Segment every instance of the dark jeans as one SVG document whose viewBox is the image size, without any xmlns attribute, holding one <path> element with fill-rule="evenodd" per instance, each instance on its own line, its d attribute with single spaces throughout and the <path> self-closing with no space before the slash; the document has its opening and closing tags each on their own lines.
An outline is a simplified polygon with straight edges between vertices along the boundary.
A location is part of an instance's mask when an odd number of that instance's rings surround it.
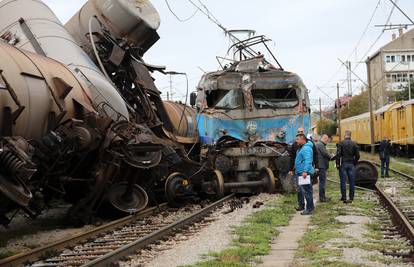
<svg viewBox="0 0 414 267">
<path fill-rule="evenodd" d="M 355 185 L 354 172 L 355 168 L 354 164 L 350 163 L 343 163 L 341 167 L 339 169 L 340 180 L 341 194 L 341 198 L 342 200 L 346 200 L 346 185 L 347 179 L 348 177 L 349 187 L 349 199 L 353 200 L 354 199 Z"/>
<path fill-rule="evenodd" d="M 382 158 L 381 161 L 381 175 L 383 178 L 384 174 L 384 168 L 385 170 L 385 175 L 388 176 L 389 176 L 389 168 L 390 158 L 389 156 L 385 156 L 385 158 Z"/>
<path fill-rule="evenodd" d="M 305 200 L 304 195 L 301 189 L 301 186 L 298 185 L 298 177 L 299 176 L 295 175 L 296 179 L 295 178 L 297 190 L 297 196 L 298 206 L 302 208 L 305 208 Z"/>
<path fill-rule="evenodd" d="M 319 169 L 319 200 L 325 200 L 326 198 L 325 191 L 326 185 L 327 169 Z"/>
<path fill-rule="evenodd" d="M 301 185 L 300 187 L 300 191 L 301 191 L 303 195 L 306 200 L 306 206 L 305 210 L 308 211 L 312 211 L 314 210 L 313 193 L 313 189 L 312 184 L 307 184 L 309 185 Z"/>
</svg>

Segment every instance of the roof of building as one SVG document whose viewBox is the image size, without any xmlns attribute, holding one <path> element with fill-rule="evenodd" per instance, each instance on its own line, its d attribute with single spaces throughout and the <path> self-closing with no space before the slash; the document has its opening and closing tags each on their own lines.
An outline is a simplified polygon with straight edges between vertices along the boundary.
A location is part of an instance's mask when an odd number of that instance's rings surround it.
<svg viewBox="0 0 414 267">
<path fill-rule="evenodd" d="M 409 30 L 401 35 L 399 36 L 395 39 L 389 42 L 380 48 L 373 54 L 370 57 L 370 59 L 372 59 L 378 56 L 382 51 L 387 50 L 391 47 L 398 44 L 400 42 L 404 39 L 407 38 L 414 38 L 414 28 L 410 30 Z M 412 47 L 413 46 L 409 47 L 412 48 Z"/>
<path fill-rule="evenodd" d="M 349 96 L 347 95 L 345 96 L 339 97 L 339 99 L 336 99 L 335 102 L 335 107 L 339 106 L 338 105 L 338 101 L 341 107 L 342 106 L 349 103 L 351 101 L 352 97 L 353 96 Z"/>
</svg>

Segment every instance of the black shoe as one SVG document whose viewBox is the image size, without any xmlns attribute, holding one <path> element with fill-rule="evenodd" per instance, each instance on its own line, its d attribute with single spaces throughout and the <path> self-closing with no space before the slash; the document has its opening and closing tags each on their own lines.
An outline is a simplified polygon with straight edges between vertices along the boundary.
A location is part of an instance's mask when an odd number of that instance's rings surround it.
<svg viewBox="0 0 414 267">
<path fill-rule="evenodd" d="M 320 199 L 321 204 L 322 203 L 326 203 L 331 201 L 331 199 L 329 198 L 322 198 L 324 199 Z"/>
<path fill-rule="evenodd" d="M 388 174 L 384 176 L 387 178 L 391 178 L 390 177 Z"/>
<path fill-rule="evenodd" d="M 341 197 L 340 201 L 345 203 L 346 201 L 346 199 L 342 198 Z"/>
<path fill-rule="evenodd" d="M 306 208 L 302 207 L 298 206 L 300 207 L 296 207 L 295 210 L 298 211 L 302 211 Z"/>
<path fill-rule="evenodd" d="M 381 175 L 381 178 L 385 178 L 385 176 L 383 175 Z"/>
<path fill-rule="evenodd" d="M 311 215 L 313 211 L 314 210 L 305 210 L 299 214 L 303 215 Z"/>
<path fill-rule="evenodd" d="M 348 199 L 350 200 L 344 201 L 344 203 L 349 204 L 351 204 L 353 201 L 353 199 Z"/>
</svg>

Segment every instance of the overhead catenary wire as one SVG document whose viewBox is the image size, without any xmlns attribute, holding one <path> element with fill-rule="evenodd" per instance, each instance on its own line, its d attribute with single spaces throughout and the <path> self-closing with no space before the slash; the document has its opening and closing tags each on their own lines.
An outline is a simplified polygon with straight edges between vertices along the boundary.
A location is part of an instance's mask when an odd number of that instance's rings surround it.
<svg viewBox="0 0 414 267">
<path fill-rule="evenodd" d="M 196 16 L 196 15 L 199 11 L 199 9 L 195 9 L 195 12 L 194 10 L 193 14 L 186 18 L 180 18 L 173 10 L 169 2 L 167 1 L 169 0 L 164 0 L 168 9 L 178 21 L 183 22 L 189 21 L 190 20 L 194 17 Z"/>
<path fill-rule="evenodd" d="M 378 0 L 378 1 L 373 11 L 367 24 L 364 29 L 355 46 L 352 50 L 348 57 L 346 61 L 349 61 L 352 56 L 357 50 L 359 46 L 366 34 L 380 6 L 382 0 Z M 331 75 L 327 82 L 323 83 L 319 88 L 316 88 L 327 96 L 327 93 L 321 89 L 325 87 L 332 82 L 332 81 L 338 74 L 342 69 L 344 66 L 340 63 L 339 66 L 335 72 Z M 332 99 L 330 96 L 328 97 Z"/>
</svg>

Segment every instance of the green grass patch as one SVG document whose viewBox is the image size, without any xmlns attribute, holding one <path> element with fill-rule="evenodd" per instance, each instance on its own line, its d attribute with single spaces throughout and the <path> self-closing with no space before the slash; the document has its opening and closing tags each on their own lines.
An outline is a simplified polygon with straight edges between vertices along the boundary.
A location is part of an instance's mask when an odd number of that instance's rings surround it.
<svg viewBox="0 0 414 267">
<path fill-rule="evenodd" d="M 7 250 L 6 251 L 0 252 L 0 259 L 4 259 L 5 258 L 10 257 L 17 254 L 18 252 Z"/>
<path fill-rule="evenodd" d="M 251 215 L 244 221 L 243 225 L 234 229 L 234 233 L 236 237 L 233 241 L 230 247 L 220 252 L 212 253 L 206 255 L 212 259 L 192 265 L 199 267 L 239 267 L 250 266 L 259 261 L 258 256 L 267 255 L 270 250 L 272 238 L 278 235 L 277 227 L 287 226 L 294 212 L 294 208 L 296 204 L 296 194 L 288 194 L 281 196 L 274 201 L 266 205 L 265 209 L 259 211 Z"/>
</svg>

